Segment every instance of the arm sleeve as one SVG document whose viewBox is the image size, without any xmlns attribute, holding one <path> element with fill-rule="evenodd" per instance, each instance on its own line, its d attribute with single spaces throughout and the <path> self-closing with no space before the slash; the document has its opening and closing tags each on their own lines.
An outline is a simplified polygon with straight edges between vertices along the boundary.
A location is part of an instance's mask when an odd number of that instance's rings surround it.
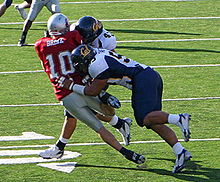
<svg viewBox="0 0 220 182">
<path fill-rule="evenodd" d="M 39 58 L 42 60 L 43 59 L 41 54 L 40 51 L 40 46 L 41 40 L 39 40 L 35 42 L 35 49 L 37 53 Z"/>
<path fill-rule="evenodd" d="M 39 58 L 40 58 L 42 67 L 43 67 L 43 68 L 45 72 L 45 67 L 43 63 L 43 55 L 41 54 L 40 47 L 41 40 L 37 40 L 39 41 L 36 41 L 35 45 L 35 49 L 37 53 Z"/>
<path fill-rule="evenodd" d="M 109 50 L 114 50 L 116 48 L 117 44 L 116 38 L 113 34 L 110 38 L 106 38 L 106 39 L 103 45 L 103 48 Z"/>
</svg>

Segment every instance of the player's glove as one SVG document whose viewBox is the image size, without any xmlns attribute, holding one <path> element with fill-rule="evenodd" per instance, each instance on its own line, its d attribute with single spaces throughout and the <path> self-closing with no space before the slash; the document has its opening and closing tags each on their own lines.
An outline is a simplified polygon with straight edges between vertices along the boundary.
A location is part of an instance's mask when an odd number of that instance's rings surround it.
<svg viewBox="0 0 220 182">
<path fill-rule="evenodd" d="M 70 78 L 68 79 L 63 76 L 61 76 L 61 77 L 57 79 L 58 85 L 61 87 L 63 87 L 69 90 L 72 90 L 74 85 L 74 82 L 72 78 Z"/>
<path fill-rule="evenodd" d="M 91 81 L 91 77 L 88 75 L 87 75 L 82 79 L 82 83 L 84 83 L 85 84 L 89 82 L 90 79 Z"/>
<path fill-rule="evenodd" d="M 102 90 L 100 94 L 98 96 L 101 101 L 102 102 L 107 105 L 108 105 L 114 108 L 120 108 L 121 106 L 120 101 L 115 97 L 108 93 L 103 90 Z"/>
</svg>

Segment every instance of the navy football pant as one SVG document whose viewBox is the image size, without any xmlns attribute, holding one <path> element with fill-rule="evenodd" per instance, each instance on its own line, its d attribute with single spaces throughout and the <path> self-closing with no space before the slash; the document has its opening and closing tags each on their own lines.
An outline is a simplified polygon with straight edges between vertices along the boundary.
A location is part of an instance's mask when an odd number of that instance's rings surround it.
<svg viewBox="0 0 220 182">
<path fill-rule="evenodd" d="M 146 115 L 151 112 L 154 111 L 160 111 L 162 108 L 162 99 L 163 83 L 162 79 L 158 73 L 151 68 L 150 69 L 149 67 L 137 74 L 133 80 L 132 97 L 132 106 L 134 111 L 134 115 L 137 123 L 139 126 L 143 127 L 143 121 Z"/>
<path fill-rule="evenodd" d="M 13 0 L 5 0 L 3 4 L 8 8 L 12 3 Z"/>
</svg>

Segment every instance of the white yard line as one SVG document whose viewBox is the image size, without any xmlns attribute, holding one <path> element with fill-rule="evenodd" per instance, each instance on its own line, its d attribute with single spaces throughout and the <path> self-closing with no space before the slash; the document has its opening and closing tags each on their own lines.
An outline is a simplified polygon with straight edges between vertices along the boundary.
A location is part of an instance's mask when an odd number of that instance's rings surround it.
<svg viewBox="0 0 220 182">
<path fill-rule="evenodd" d="M 150 66 L 153 68 L 180 68 L 195 67 L 219 67 L 220 65 L 220 64 L 209 64 L 205 65 L 172 65 L 162 66 L 164 65 L 158 66 Z M 41 70 L 37 70 L 31 71 L 32 70 L 28 71 L 12 71 L 4 72 L 0 72 L 0 74 L 12 74 L 27 73 L 41 73 L 45 71 Z"/>
<path fill-rule="evenodd" d="M 96 4 L 111 3 L 134 3 L 138 2 L 136 3 L 141 2 L 183 2 L 198 1 L 203 1 L 201 0 L 135 0 L 127 1 L 129 0 L 125 1 L 121 0 L 122 1 L 87 1 L 79 2 L 81 1 L 75 2 L 60 2 L 60 4 Z M 14 5 L 16 4 L 11 4 Z"/>
<path fill-rule="evenodd" d="M 191 20 L 208 19 L 220 19 L 220 17 L 170 17 L 166 18 L 146 18 L 130 19 L 100 19 L 100 21 L 105 22 L 109 22 L 113 21 L 111 22 L 118 21 L 148 21 L 165 20 Z M 23 25 L 24 22 L 8 22 L 6 23 L 0 23 L 0 25 Z M 46 24 L 47 22 L 45 21 L 43 22 L 33 22 L 33 24 Z M 78 21 L 76 20 L 70 20 L 71 23 Z"/>
<path fill-rule="evenodd" d="M 194 67 L 216 67 L 220 66 L 220 64 L 209 64 L 205 65 L 174 65 L 160 66 L 150 66 L 153 68 L 179 68 Z M 0 73 L 1 75 L 1 71 Z"/>
<path fill-rule="evenodd" d="M 52 136 L 47 136 L 33 132 L 22 132 L 22 135 L 20 136 L 0 136 L 0 141 L 15 141 L 30 140 L 41 140 L 56 139 Z"/>
<path fill-rule="evenodd" d="M 58 106 L 62 104 L 58 103 L 46 103 L 44 104 L 22 104 L 18 105 L 20 104 L 16 105 L 0 105 L 0 109 L 2 107 L 29 107 L 44 106 Z M 200 100 L 207 100 L 220 99 L 220 97 L 201 97 L 197 98 L 184 98 L 168 99 L 164 99 L 161 101 L 185 101 Z M 122 100 L 119 102 L 124 103 L 129 103 L 132 101 L 130 100 Z"/>
<path fill-rule="evenodd" d="M 14 146 L 1 146 L 0 149 L 11 149 L 28 148 L 34 148 L 51 147 L 55 145 L 53 144 L 47 144 L 45 145 L 30 145 Z M 85 146 L 102 145 L 106 145 L 106 143 L 76 143 L 74 144 L 68 144 L 65 146 Z M 135 144 L 152 143 L 163 143 L 166 141 L 162 140 L 153 140 L 151 141 L 138 141 L 130 142 L 131 144 Z M 190 139 L 191 142 L 195 142 L 210 141 L 220 141 L 220 138 L 207 138 L 205 139 Z M 179 141 L 183 142 L 185 140 L 181 139 Z M 123 144 L 122 141 L 121 144 Z"/>
<path fill-rule="evenodd" d="M 220 39 L 220 38 L 203 38 L 199 39 L 175 39 L 159 40 L 133 40 L 117 41 L 118 44 L 123 43 L 144 43 L 159 42 L 182 42 L 197 41 L 219 41 Z M 17 47 L 17 44 L 8 44 L 6 45 L 0 45 L 0 47 Z M 26 46 L 34 46 L 34 44 L 29 44 Z"/>
<path fill-rule="evenodd" d="M 123 41 L 117 41 L 117 43 L 133 43 L 148 42 L 179 42 L 194 41 L 209 41 L 216 40 L 220 40 L 220 38 L 202 38 L 200 39 L 175 39 L 159 40 L 139 40 Z"/>
<path fill-rule="evenodd" d="M 123 1 L 93 1 L 77 2 L 60 2 L 60 4 L 94 4 L 109 3 L 129 3 L 144 2 L 182 2 L 197 1 L 202 1 L 200 0 L 137 0 L 125 1 L 121 0 Z"/>
<path fill-rule="evenodd" d="M 0 72 L 0 74 L 13 74 L 26 73 L 40 73 L 45 71 L 42 70 L 37 70 L 33 71 L 14 71 L 4 72 Z"/>
</svg>

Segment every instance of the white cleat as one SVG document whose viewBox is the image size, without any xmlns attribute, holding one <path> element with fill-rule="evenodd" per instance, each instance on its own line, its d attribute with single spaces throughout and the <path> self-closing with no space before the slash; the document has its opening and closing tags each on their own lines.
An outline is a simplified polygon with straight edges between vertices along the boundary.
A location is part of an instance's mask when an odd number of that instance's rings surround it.
<svg viewBox="0 0 220 182">
<path fill-rule="evenodd" d="M 192 157 L 190 152 L 185 149 L 183 149 L 181 153 L 177 155 L 176 161 L 175 164 L 173 171 L 173 173 L 176 173 L 181 172 L 182 169 L 185 168 L 185 163 L 191 159 Z"/>
<path fill-rule="evenodd" d="M 120 129 L 117 129 L 120 134 L 122 135 L 123 139 L 123 141 L 126 146 L 130 144 L 130 137 L 131 139 L 130 134 L 130 127 L 132 124 L 132 120 L 129 118 L 124 118 L 123 120 L 125 121 L 123 125 Z"/>
<path fill-rule="evenodd" d="M 20 5 L 16 4 L 15 3 L 14 8 L 17 9 L 21 16 L 24 20 L 27 18 L 27 14 L 25 10 L 23 9 L 25 8 L 19 8 L 19 6 Z"/>
<path fill-rule="evenodd" d="M 183 135 L 184 141 L 187 142 L 189 141 L 190 135 L 191 133 L 189 129 L 189 122 L 191 119 L 190 117 L 192 116 L 186 113 L 184 113 L 179 115 L 180 116 L 180 120 L 179 121 L 176 125 L 180 127 Z"/>
<path fill-rule="evenodd" d="M 54 146 L 44 151 L 39 153 L 39 156 L 45 159 L 48 159 L 57 158 L 57 159 L 62 157 L 64 153 L 64 150 L 60 150 L 57 146 Z"/>
</svg>

